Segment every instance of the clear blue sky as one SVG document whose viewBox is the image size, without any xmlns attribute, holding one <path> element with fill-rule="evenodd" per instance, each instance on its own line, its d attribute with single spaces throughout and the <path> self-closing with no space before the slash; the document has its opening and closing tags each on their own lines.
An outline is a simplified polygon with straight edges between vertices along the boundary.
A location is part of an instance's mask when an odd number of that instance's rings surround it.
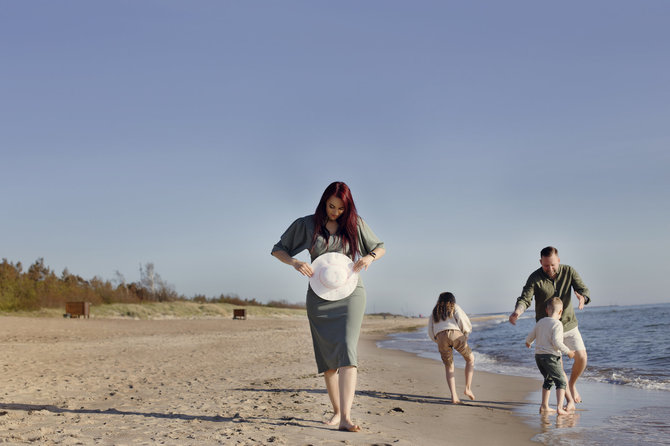
<svg viewBox="0 0 670 446">
<path fill-rule="evenodd" d="M 410 1 L 37 1 L 3 2 L 0 18 L 0 173 L 1 183 L 0 256 L 27 266 L 41 256 L 58 275 L 65 268 L 86 278 L 113 279 L 118 269 L 129 282 L 139 280 L 139 263 L 153 262 L 157 272 L 181 294 L 231 294 L 262 300 L 304 301 L 307 280 L 269 255 L 272 246 L 295 218 L 312 213 L 325 186 L 336 179 L 349 183 L 361 215 L 387 245 L 387 256 L 364 273 L 368 294 L 368 311 L 427 314 L 441 291 L 450 290 L 468 313 L 510 311 L 529 273 L 537 267 L 541 247 L 557 245 L 563 262 L 576 267 L 591 290 L 594 305 L 668 302 L 667 277 L 670 266 L 670 26 L 669 1 L 510 2 Z"/>
</svg>

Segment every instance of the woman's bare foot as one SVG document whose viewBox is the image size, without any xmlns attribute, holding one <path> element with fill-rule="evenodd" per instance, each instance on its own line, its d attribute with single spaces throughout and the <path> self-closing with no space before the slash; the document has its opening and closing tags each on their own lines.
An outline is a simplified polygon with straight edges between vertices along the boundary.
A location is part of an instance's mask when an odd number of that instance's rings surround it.
<svg viewBox="0 0 670 446">
<path fill-rule="evenodd" d="M 361 430 L 360 426 L 356 425 L 351 422 L 347 422 L 339 425 L 338 430 L 341 431 L 354 432 L 358 432 Z"/>
<path fill-rule="evenodd" d="M 574 412 L 576 408 L 574 402 L 570 401 L 571 402 L 567 402 L 567 403 L 565 406 L 565 410 L 568 412 Z"/>
<path fill-rule="evenodd" d="M 452 398 L 452 404 L 462 404 L 462 401 L 458 398 Z"/>
<path fill-rule="evenodd" d="M 541 405 L 539 412 L 541 414 L 549 414 L 556 413 L 556 410 L 552 408 L 548 407 L 542 407 Z"/>
<path fill-rule="evenodd" d="M 466 389 L 464 392 L 464 394 L 470 398 L 470 400 L 475 400 L 475 396 L 471 390 L 470 389 Z"/>
<path fill-rule="evenodd" d="M 331 426 L 333 426 L 340 423 L 340 415 L 338 414 L 333 414 L 331 418 L 329 420 L 325 421 L 324 420 L 324 424 Z"/>
</svg>

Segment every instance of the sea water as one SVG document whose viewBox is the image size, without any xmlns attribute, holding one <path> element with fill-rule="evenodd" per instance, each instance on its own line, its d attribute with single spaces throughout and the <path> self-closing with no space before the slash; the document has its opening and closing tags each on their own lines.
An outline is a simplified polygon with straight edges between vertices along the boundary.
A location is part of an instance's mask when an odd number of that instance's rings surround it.
<svg viewBox="0 0 670 446">
<path fill-rule="evenodd" d="M 577 385 L 583 400 L 574 416 L 539 416 L 540 389 L 530 399 L 539 403 L 520 409 L 520 413 L 530 423 L 540 425 L 542 433 L 533 439 L 547 445 L 647 445 L 670 444 L 670 304 L 593 307 L 587 305 L 584 310 L 576 310 L 580 331 L 587 347 L 588 366 Z M 525 348 L 525 337 L 535 324 L 534 312 L 531 308 L 513 326 L 507 321 L 508 314 L 471 315 L 474 329 L 468 341 L 475 355 L 475 369 L 498 373 L 541 378 L 534 361 L 534 349 Z M 378 343 L 380 347 L 402 350 L 440 361 L 436 344 L 428 338 L 426 328 L 416 332 L 395 334 Z M 455 353 L 455 366 L 463 367 L 464 363 L 461 356 Z M 566 370 L 568 374 L 572 361 L 565 357 Z M 551 402 L 555 402 L 553 391 Z"/>
</svg>

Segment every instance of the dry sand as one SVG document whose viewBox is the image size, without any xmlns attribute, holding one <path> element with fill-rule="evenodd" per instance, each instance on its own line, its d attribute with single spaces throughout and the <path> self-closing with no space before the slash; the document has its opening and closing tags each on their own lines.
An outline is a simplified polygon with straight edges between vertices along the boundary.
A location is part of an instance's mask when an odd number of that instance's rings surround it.
<svg viewBox="0 0 670 446">
<path fill-rule="evenodd" d="M 222 444 L 334 445 L 535 444 L 529 440 L 537 432 L 512 413 L 512 408 L 527 404 L 526 395 L 540 387 L 537 380 L 476 372 L 473 390 L 479 400 L 452 406 L 441 363 L 402 352 L 377 348 L 375 344 L 385 333 L 424 323 L 415 319 L 366 319 L 359 347 L 359 381 L 353 409 L 354 420 L 363 427 L 360 433 L 341 432 L 322 423 L 330 409 L 322 377 L 316 374 L 307 318 L 163 320 L 158 321 L 0 317 L 0 443 L 13 444 L 197 445 Z M 457 386 L 462 393 L 462 371 L 457 372 Z"/>
</svg>

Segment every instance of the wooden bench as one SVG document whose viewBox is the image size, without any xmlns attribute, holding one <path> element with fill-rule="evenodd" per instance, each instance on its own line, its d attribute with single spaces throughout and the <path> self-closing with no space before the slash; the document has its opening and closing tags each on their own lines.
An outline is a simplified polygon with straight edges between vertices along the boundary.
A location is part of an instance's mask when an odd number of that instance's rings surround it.
<svg viewBox="0 0 670 446">
<path fill-rule="evenodd" d="M 90 307 L 90 302 L 66 302 L 65 315 L 67 317 L 76 317 L 78 318 L 82 316 L 89 319 Z"/>
<path fill-rule="evenodd" d="M 233 309 L 233 319 L 246 319 L 246 309 Z"/>
</svg>

